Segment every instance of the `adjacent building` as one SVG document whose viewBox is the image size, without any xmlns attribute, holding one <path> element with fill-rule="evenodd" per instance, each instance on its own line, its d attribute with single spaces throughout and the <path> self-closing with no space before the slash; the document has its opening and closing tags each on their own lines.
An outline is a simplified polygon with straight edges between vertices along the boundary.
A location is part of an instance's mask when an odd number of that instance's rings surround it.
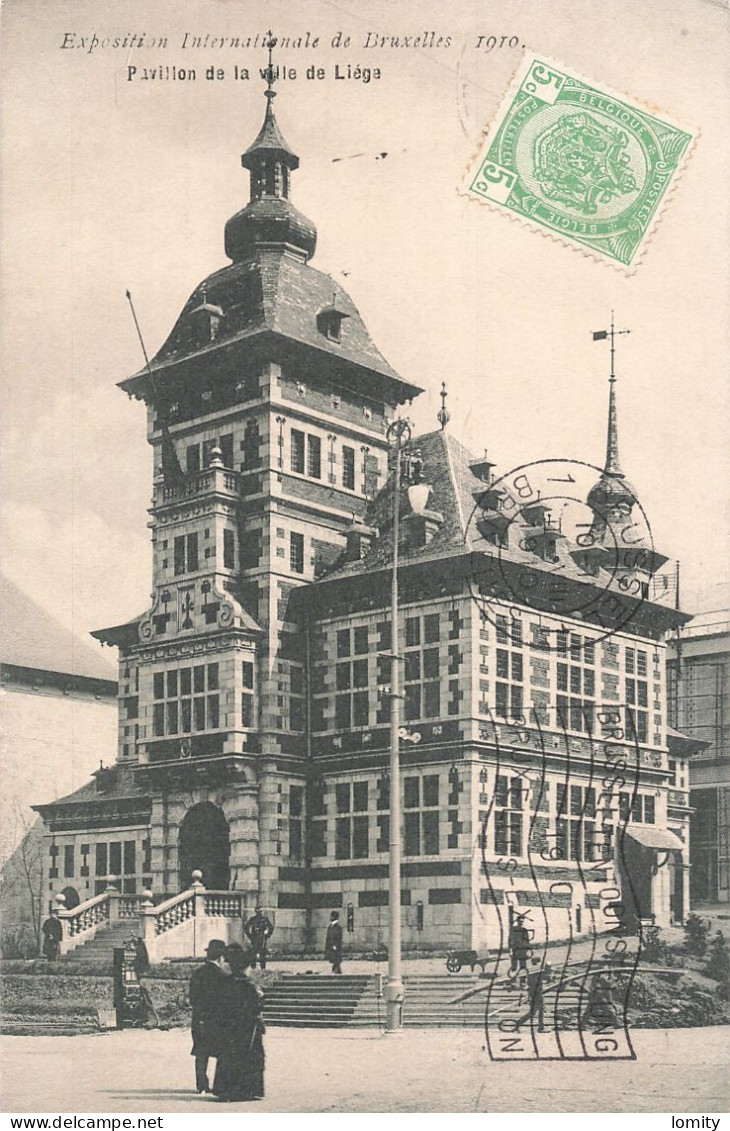
<svg viewBox="0 0 730 1131">
<path fill-rule="evenodd" d="M 116 733 L 117 697 L 116 669 L 99 647 L 75 637 L 16 585 L 0 577 L 0 604 L 3 610 L 2 639 L 0 643 L 0 703 L 3 780 L 0 814 L 2 873 L 0 900 L 4 946 L 11 936 L 28 949 L 55 893 L 64 890 L 70 907 L 89 897 L 90 889 L 79 872 L 79 857 L 70 843 L 66 852 L 51 838 L 45 842 L 31 804 L 52 801 L 81 786 L 103 759 L 112 760 Z"/>
<path fill-rule="evenodd" d="M 619 464 L 615 379 L 611 376 L 606 464 L 564 477 L 583 522 L 568 528 L 535 475 L 496 476 L 491 461 L 470 455 L 448 430 L 445 408 L 434 431 L 410 441 L 401 482 L 395 483 L 388 448 L 388 426 L 421 389 L 394 371 L 377 349 L 354 303 L 338 283 L 311 266 L 317 230 L 291 203 L 291 182 L 299 161 L 277 125 L 269 86 L 264 126 L 241 160 L 250 177 L 250 201 L 225 226 L 225 247 L 230 263 L 197 286 L 158 355 L 120 387 L 145 404 L 155 469 L 151 515 L 154 599 L 138 618 L 93 634 L 119 651 L 118 761 L 79 793 L 39 808 L 54 844 L 75 852 L 100 893 L 110 873 L 127 896 L 151 887 L 156 899 L 187 889 L 197 868 L 209 890 L 243 893 L 246 909 L 261 903 L 275 922 L 277 948 L 294 952 L 320 945 L 331 908 L 340 908 L 358 950 L 376 949 L 387 937 L 389 809 L 388 752 L 393 663 L 402 667 L 403 942 L 406 949 L 495 946 L 516 913 L 525 913 L 536 937 L 578 935 L 612 926 L 622 914 L 668 923 L 688 861 L 688 810 L 674 808 L 667 726 L 664 636 L 688 618 L 649 599 L 651 578 L 667 559 L 651 546 L 637 495 Z M 390 604 L 394 491 L 401 494 L 399 633 L 393 639 Z M 425 514 L 411 512 L 406 488 L 415 481 L 430 487 Z"/>
<path fill-rule="evenodd" d="M 671 723 L 696 743 L 697 750 L 688 769 L 669 760 L 672 791 L 690 792 L 692 851 L 691 886 L 691 905 L 730 903 L 730 853 L 728 841 L 730 828 L 730 611 L 726 608 L 699 614 L 668 641 L 668 702 Z"/>
</svg>

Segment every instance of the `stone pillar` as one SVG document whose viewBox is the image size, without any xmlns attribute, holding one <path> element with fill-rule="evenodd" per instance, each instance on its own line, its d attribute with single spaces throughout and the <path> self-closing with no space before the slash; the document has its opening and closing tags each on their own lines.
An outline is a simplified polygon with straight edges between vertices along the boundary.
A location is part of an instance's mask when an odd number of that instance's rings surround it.
<svg viewBox="0 0 730 1131">
<path fill-rule="evenodd" d="M 230 886 L 232 890 L 251 894 L 246 903 L 254 908 L 258 896 L 259 878 L 259 821 L 258 786 L 254 783 L 240 785 L 225 800 L 222 807 L 229 825 L 230 847 Z"/>
<path fill-rule="evenodd" d="M 166 865 L 165 851 L 166 837 L 166 803 L 162 796 L 153 797 L 149 829 L 151 869 L 153 888 L 159 892 L 168 892 L 165 875 Z"/>
<path fill-rule="evenodd" d="M 167 819 L 165 833 L 165 863 L 168 882 L 168 889 L 172 894 L 185 890 L 190 886 L 190 878 L 179 874 L 179 854 L 178 850 L 180 826 L 187 810 L 190 806 L 188 801 L 184 800 L 181 796 L 175 795 L 174 799 L 168 798 L 167 807 Z M 194 804 L 201 800 L 196 791 Z"/>
<path fill-rule="evenodd" d="M 156 920 L 154 905 L 152 901 L 152 892 L 148 889 L 141 891 L 142 901 L 140 907 L 140 913 L 142 937 L 144 942 L 151 962 L 156 961 L 157 938 L 155 930 Z"/>
<path fill-rule="evenodd" d="M 120 892 L 116 885 L 118 877 L 108 876 L 105 894 L 108 896 L 109 918 L 109 923 L 118 922 L 120 918 Z"/>
<path fill-rule="evenodd" d="M 259 838 L 258 901 L 268 912 L 275 912 L 278 904 L 278 878 L 282 855 L 278 850 L 278 844 L 284 832 L 278 828 L 280 815 L 277 808 L 282 801 L 283 793 L 279 793 L 279 786 L 283 786 L 285 779 L 281 774 L 277 773 L 270 762 L 269 766 L 262 765 L 259 788 Z"/>
<path fill-rule="evenodd" d="M 670 869 L 668 865 L 668 854 L 663 851 L 660 852 L 652 852 L 651 899 L 651 905 L 655 926 L 664 928 L 670 926 Z"/>
</svg>

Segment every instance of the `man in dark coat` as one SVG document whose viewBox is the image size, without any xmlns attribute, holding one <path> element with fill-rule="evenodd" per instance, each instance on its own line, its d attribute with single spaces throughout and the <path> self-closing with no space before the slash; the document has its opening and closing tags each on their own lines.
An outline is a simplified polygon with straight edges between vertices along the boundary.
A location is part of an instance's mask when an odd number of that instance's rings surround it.
<svg viewBox="0 0 730 1131">
<path fill-rule="evenodd" d="M 527 974 L 527 990 L 529 1002 L 529 1010 L 523 1017 L 519 1019 L 518 1024 L 529 1022 L 537 1015 L 539 1032 L 545 1032 L 544 1017 L 544 992 L 546 984 L 551 980 L 552 972 L 550 966 L 546 963 L 542 964 L 540 958 L 532 957 L 530 969 Z"/>
<path fill-rule="evenodd" d="M 515 918 L 509 934 L 509 946 L 511 958 L 511 968 L 507 977 L 513 979 L 519 976 L 522 986 L 527 983 L 527 961 L 531 954 L 531 938 L 529 930 L 524 925 L 525 915 L 520 915 Z"/>
<path fill-rule="evenodd" d="M 330 922 L 327 929 L 324 954 L 326 959 L 332 963 L 332 974 L 342 974 L 341 964 L 342 960 L 342 945 L 343 937 L 342 928 L 339 922 L 339 915 L 337 911 L 332 911 L 330 917 Z"/>
<path fill-rule="evenodd" d="M 267 943 L 274 930 L 273 924 L 263 912 L 262 907 L 256 907 L 254 915 L 245 923 L 244 931 L 250 943 L 252 955 L 252 968 L 255 969 L 257 957 L 262 970 L 266 969 L 267 953 Z"/>
<path fill-rule="evenodd" d="M 192 1012 L 191 1029 L 193 1041 L 192 1054 L 195 1058 L 196 1086 L 199 1093 L 211 1091 L 207 1073 L 209 1057 L 218 1057 L 220 1051 L 225 1014 L 227 991 L 227 977 L 231 972 L 226 956 L 226 945 L 223 940 L 212 939 L 207 946 L 205 963 L 194 971 L 190 979 L 189 996 Z"/>
<path fill-rule="evenodd" d="M 63 930 L 61 922 L 58 916 L 58 912 L 55 909 L 50 912 L 50 917 L 45 920 L 42 925 L 43 942 L 42 949 L 43 955 L 49 960 L 56 960 L 59 956 L 61 943 L 63 935 Z"/>
</svg>

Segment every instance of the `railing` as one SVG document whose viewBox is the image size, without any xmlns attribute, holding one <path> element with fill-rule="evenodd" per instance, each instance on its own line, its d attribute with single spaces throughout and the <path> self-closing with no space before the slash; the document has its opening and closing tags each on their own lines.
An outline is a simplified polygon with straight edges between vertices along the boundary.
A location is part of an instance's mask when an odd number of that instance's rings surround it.
<svg viewBox="0 0 730 1131">
<path fill-rule="evenodd" d="M 119 898 L 117 907 L 119 919 L 135 919 L 139 918 L 143 901 L 143 896 L 133 895 L 135 896 L 124 896 Z"/>
<path fill-rule="evenodd" d="M 242 917 L 245 909 L 244 904 L 244 897 L 240 894 L 224 892 L 206 892 L 203 899 L 205 915 L 217 917 Z"/>
<path fill-rule="evenodd" d="M 68 925 L 68 937 L 74 939 L 81 935 L 95 930 L 108 923 L 110 918 L 109 895 L 108 891 L 96 896 L 70 910 L 59 909 L 59 919 Z"/>
<path fill-rule="evenodd" d="M 213 491 L 222 491 L 229 494 L 239 495 L 240 491 L 240 478 L 237 472 L 222 468 L 209 468 L 203 471 L 193 475 L 186 476 L 183 481 L 175 484 L 163 484 L 156 489 L 155 496 L 155 502 L 165 504 L 188 499 Z"/>
<path fill-rule="evenodd" d="M 685 807 L 689 806 L 689 795 L 686 791 L 670 790 L 668 792 L 668 800 L 669 804 Z"/>
<path fill-rule="evenodd" d="M 194 880 L 190 889 L 166 899 L 157 905 L 153 903 L 150 892 L 145 891 L 138 895 L 122 895 L 111 882 L 107 890 L 70 910 L 64 910 L 62 897 L 58 897 L 60 921 L 65 924 L 60 952 L 64 954 L 93 937 L 100 928 L 120 922 L 140 921 L 142 935 L 153 960 L 178 954 L 202 954 L 211 936 L 224 937 L 226 941 L 243 941 L 242 928 L 247 912 L 247 901 L 254 897 L 242 892 L 208 891 L 199 880 Z"/>
<path fill-rule="evenodd" d="M 146 908 L 147 916 L 154 916 L 154 934 L 158 935 L 170 930 L 189 919 L 194 917 L 196 912 L 195 901 L 195 892 L 190 890 L 173 897 L 156 907 Z"/>
</svg>

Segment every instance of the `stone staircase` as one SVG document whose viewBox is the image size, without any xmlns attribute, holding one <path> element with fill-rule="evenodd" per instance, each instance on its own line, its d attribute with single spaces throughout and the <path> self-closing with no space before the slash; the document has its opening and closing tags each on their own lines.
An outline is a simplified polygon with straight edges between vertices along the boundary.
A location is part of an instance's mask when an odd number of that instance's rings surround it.
<svg viewBox="0 0 730 1131">
<path fill-rule="evenodd" d="M 72 950 L 62 958 L 65 963 L 92 963 L 111 967 L 113 960 L 113 952 L 115 948 L 123 947 L 125 941 L 131 937 L 138 937 L 142 934 L 140 920 L 131 918 L 119 921 L 101 929 L 90 939 Z"/>
<path fill-rule="evenodd" d="M 265 990 L 265 1020 L 269 1026 L 318 1028 L 381 1027 L 385 1019 L 385 1002 L 379 991 L 379 978 L 375 976 L 285 975 Z M 488 978 L 467 974 L 450 976 L 435 974 L 411 976 L 405 979 L 406 995 L 403 1014 L 404 1028 L 480 1028 L 484 1026 L 487 1006 L 492 1017 L 503 1011 L 512 1015 L 519 993 L 505 982 L 491 986 Z M 560 991 L 560 1011 L 577 1016 L 578 988 L 569 986 Z M 545 1011 L 550 1017 L 554 1009 L 556 990 L 553 986 L 545 993 Z"/>
<path fill-rule="evenodd" d="M 367 1016 L 367 1005 L 371 1002 L 377 1006 L 376 979 L 369 975 L 312 975 L 286 974 L 265 989 L 265 1020 L 267 1025 L 281 1027 L 339 1028 L 355 1025 L 377 1024 L 377 1020 L 354 1019 Z"/>
</svg>

